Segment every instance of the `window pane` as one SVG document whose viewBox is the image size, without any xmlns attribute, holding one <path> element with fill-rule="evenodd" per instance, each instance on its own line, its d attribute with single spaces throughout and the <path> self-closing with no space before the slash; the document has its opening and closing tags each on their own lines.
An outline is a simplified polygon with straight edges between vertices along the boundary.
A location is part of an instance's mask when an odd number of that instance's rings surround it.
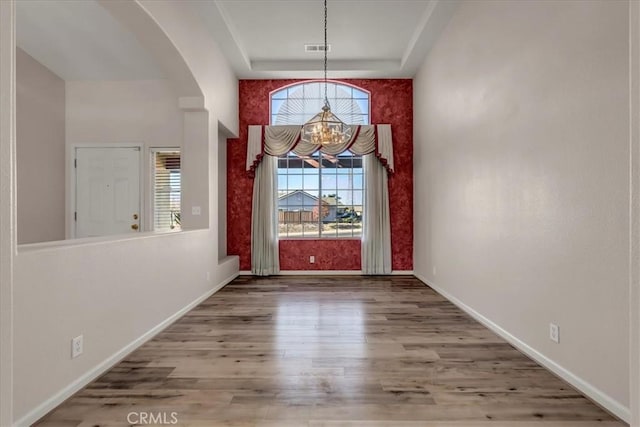
<svg viewBox="0 0 640 427">
<path fill-rule="evenodd" d="M 368 99 L 357 99 L 355 101 L 359 111 L 362 114 L 368 114 L 369 112 L 369 104 Z M 275 112 L 273 109 L 271 113 Z M 368 125 L 368 120 L 367 123 Z"/>
<path fill-rule="evenodd" d="M 288 88 L 288 97 L 293 99 L 297 98 L 301 99 L 304 98 L 305 93 L 305 85 L 297 85 Z"/>
<path fill-rule="evenodd" d="M 363 175 L 361 174 L 354 174 L 353 177 L 353 188 L 356 189 L 363 189 Z"/>
<path fill-rule="evenodd" d="M 278 232 L 278 236 L 281 237 L 287 237 L 287 225 L 283 222 L 282 217 L 283 219 L 283 214 L 281 210 L 279 213 L 279 218 L 278 227 L 279 225 Z"/>
<path fill-rule="evenodd" d="M 278 209 L 281 210 L 286 210 L 288 206 L 289 198 L 290 197 L 287 197 L 288 192 L 284 191 L 279 191 L 278 196 Z"/>
<path fill-rule="evenodd" d="M 278 173 L 278 190 L 286 190 L 287 188 L 287 175 L 284 173 Z"/>
<path fill-rule="evenodd" d="M 271 115 L 278 114 L 281 108 L 285 101 L 286 100 L 280 99 L 273 99 L 271 103 Z"/>
<path fill-rule="evenodd" d="M 353 202 L 354 207 L 357 206 L 361 207 L 363 204 L 363 191 L 359 190 L 354 190 L 353 193 L 353 199 L 352 204 Z"/>
<path fill-rule="evenodd" d="M 328 222 L 324 222 L 322 226 L 322 232 L 323 236 L 321 237 L 330 238 L 334 238 L 338 237 L 337 230 L 338 232 L 337 224 L 335 220 Z"/>
<path fill-rule="evenodd" d="M 351 189 L 352 187 L 352 182 L 351 184 L 352 176 L 350 175 L 339 175 L 337 178 L 337 188 L 341 190 Z"/>
<path fill-rule="evenodd" d="M 327 194 L 327 192 L 335 192 L 337 189 L 337 179 L 336 175 L 332 174 L 325 169 L 323 169 L 322 174 L 322 184 L 323 194 Z"/>
<path fill-rule="evenodd" d="M 351 168 L 353 165 L 353 155 L 343 155 L 345 154 L 338 156 L 338 163 L 341 168 Z"/>
<path fill-rule="evenodd" d="M 279 222 L 279 236 L 286 237 L 288 234 L 288 228 L 287 224 L 283 222 Z"/>
<path fill-rule="evenodd" d="M 319 99 L 324 98 L 324 83 L 315 82 L 304 85 L 305 89 L 305 97 L 309 99 Z"/>
<path fill-rule="evenodd" d="M 311 221 L 303 223 L 303 237 L 319 237 L 319 226 L 318 222 L 312 222 Z"/>
<path fill-rule="evenodd" d="M 303 188 L 306 190 L 318 190 L 319 188 L 319 178 L 317 174 L 315 175 L 305 175 L 304 178 L 304 183 Z"/>
<path fill-rule="evenodd" d="M 353 97 L 356 98 L 360 99 L 364 99 L 368 100 L 368 95 L 367 93 L 356 88 L 352 88 L 353 92 Z"/>
<path fill-rule="evenodd" d="M 271 97 L 273 99 L 285 99 L 287 96 L 287 89 L 283 89 L 273 93 Z"/>
<path fill-rule="evenodd" d="M 291 191 L 302 189 L 302 175 L 289 175 L 288 178 L 288 190 Z"/>
<path fill-rule="evenodd" d="M 351 99 L 353 91 L 352 92 L 352 88 L 353 87 L 340 85 L 336 87 L 336 99 Z"/>
<path fill-rule="evenodd" d="M 310 118 L 314 116 L 320 112 L 323 105 L 324 105 L 324 101 L 318 98 L 314 99 L 310 99 L 306 100 L 302 109 L 306 117 Z"/>
<path fill-rule="evenodd" d="M 307 174 L 313 174 L 317 175 L 320 164 L 319 166 L 318 159 L 316 158 L 308 158 L 304 163 L 304 173 Z"/>
<path fill-rule="evenodd" d="M 344 206 L 351 205 L 352 203 L 352 192 L 350 191 L 340 191 L 339 189 L 338 193 L 338 197 L 339 203 L 340 203 Z"/>
</svg>

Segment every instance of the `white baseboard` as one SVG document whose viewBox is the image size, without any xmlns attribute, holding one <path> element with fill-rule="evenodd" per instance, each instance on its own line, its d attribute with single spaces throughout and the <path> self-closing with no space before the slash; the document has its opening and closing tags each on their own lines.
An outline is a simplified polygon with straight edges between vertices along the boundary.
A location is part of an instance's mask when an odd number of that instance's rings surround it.
<svg viewBox="0 0 640 427">
<path fill-rule="evenodd" d="M 215 293 L 238 276 L 238 272 L 235 272 L 213 288 L 190 303 L 160 323 L 138 338 L 121 349 L 86 373 L 18 420 L 13 425 L 19 427 L 30 426 L 88 384 L 111 368 L 178 319 Z"/>
<path fill-rule="evenodd" d="M 316 276 L 323 275 L 363 275 L 362 270 L 281 270 L 279 275 L 283 276 L 294 275 Z M 414 274 L 413 270 L 395 270 L 389 275 L 408 275 L 413 276 Z M 243 276 L 249 275 L 249 276 L 253 275 L 251 271 L 243 270 L 238 273 Z"/>
<path fill-rule="evenodd" d="M 626 422 L 630 424 L 631 414 L 630 409 L 588 382 L 573 373 L 541 353 L 478 312 L 418 273 L 413 273 L 417 278 L 426 284 L 483 325 L 495 333 L 532 359 L 558 376 L 563 379 L 610 412 Z"/>
</svg>

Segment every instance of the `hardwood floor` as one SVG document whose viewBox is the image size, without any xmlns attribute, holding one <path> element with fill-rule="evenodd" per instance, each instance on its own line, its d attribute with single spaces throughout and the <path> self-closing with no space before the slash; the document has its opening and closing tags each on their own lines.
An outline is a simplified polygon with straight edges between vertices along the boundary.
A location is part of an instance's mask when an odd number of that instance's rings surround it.
<svg viewBox="0 0 640 427">
<path fill-rule="evenodd" d="M 624 426 L 563 381 L 549 373 L 413 277 L 299 277 L 288 276 L 272 278 L 239 277 L 42 419 L 38 426 L 116 426 L 150 422 L 189 426 L 257 426 L 474 427 L 557 427 Z"/>
</svg>

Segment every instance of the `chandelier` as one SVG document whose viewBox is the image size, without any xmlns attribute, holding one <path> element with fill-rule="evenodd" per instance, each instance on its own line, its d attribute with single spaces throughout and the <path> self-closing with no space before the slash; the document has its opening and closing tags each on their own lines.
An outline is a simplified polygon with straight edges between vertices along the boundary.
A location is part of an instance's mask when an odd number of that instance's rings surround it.
<svg viewBox="0 0 640 427">
<path fill-rule="evenodd" d="M 327 95 L 327 52 L 328 48 L 327 39 L 327 0 L 324 0 L 324 105 L 319 113 L 317 114 L 302 126 L 302 141 L 310 142 L 316 145 L 332 145 L 344 143 L 351 138 L 351 127 L 343 122 L 335 115 L 331 111 Z"/>
</svg>

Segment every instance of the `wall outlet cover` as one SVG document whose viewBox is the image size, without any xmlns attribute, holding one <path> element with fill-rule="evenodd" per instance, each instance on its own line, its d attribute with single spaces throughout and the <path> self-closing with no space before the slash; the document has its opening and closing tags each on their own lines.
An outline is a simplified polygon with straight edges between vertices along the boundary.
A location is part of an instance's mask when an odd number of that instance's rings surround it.
<svg viewBox="0 0 640 427">
<path fill-rule="evenodd" d="M 83 335 L 80 335 L 72 339 L 71 344 L 71 358 L 75 358 L 79 356 L 83 353 Z"/>
<path fill-rule="evenodd" d="M 553 323 L 550 323 L 549 333 L 550 335 L 550 339 L 555 342 L 559 344 L 559 326 Z"/>
</svg>

